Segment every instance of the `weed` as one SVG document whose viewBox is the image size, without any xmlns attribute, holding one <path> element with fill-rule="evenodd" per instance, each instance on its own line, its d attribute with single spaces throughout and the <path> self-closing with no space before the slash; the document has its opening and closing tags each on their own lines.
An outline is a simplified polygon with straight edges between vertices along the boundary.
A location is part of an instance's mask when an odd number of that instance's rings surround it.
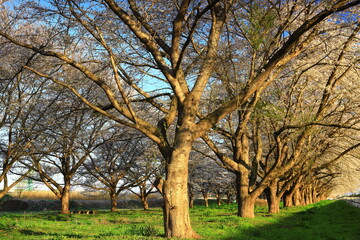
<svg viewBox="0 0 360 240">
<path fill-rule="evenodd" d="M 144 226 L 143 225 L 139 226 L 135 225 L 132 225 L 130 229 L 127 231 L 126 232 L 127 235 L 133 235 L 150 236 L 154 236 L 158 235 L 158 230 L 152 224 L 148 224 Z"/>
</svg>

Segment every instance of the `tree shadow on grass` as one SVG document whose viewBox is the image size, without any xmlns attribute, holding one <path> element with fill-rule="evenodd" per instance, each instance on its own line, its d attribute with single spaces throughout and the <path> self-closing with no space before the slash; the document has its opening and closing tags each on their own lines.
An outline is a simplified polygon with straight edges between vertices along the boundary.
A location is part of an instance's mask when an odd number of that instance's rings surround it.
<svg viewBox="0 0 360 240">
<path fill-rule="evenodd" d="M 23 235 L 26 236 L 50 236 L 56 238 L 56 239 L 61 237 L 65 239 L 68 238 L 76 238 L 74 239 L 80 238 L 78 239 L 85 237 L 77 234 L 72 234 L 52 233 L 47 233 L 39 231 L 35 231 L 26 229 L 18 231 Z"/>
<path fill-rule="evenodd" d="M 325 240 L 360 240 L 360 209 L 352 206 L 343 201 L 324 201 L 313 205 L 301 212 L 295 212 L 291 214 L 285 212 L 291 212 L 291 209 L 282 209 L 280 213 L 272 216 L 264 214 L 258 216 L 253 220 L 254 224 L 250 227 L 241 225 L 241 220 L 238 228 L 228 235 L 220 239 L 225 240 L 235 240 L 239 239 L 254 240 Z M 267 220 L 266 218 L 273 218 Z"/>
</svg>

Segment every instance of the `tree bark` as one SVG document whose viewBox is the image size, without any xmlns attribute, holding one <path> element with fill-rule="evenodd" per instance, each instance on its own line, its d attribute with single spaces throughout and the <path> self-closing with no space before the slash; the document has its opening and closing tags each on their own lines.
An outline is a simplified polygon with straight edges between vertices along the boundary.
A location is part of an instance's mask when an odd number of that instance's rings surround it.
<svg viewBox="0 0 360 240">
<path fill-rule="evenodd" d="M 165 238 L 197 238 L 201 237 L 192 230 L 190 219 L 189 210 L 188 187 L 188 161 L 191 149 L 192 142 L 188 138 L 190 134 L 186 131 L 182 131 L 179 135 L 185 134 L 185 136 L 178 136 L 178 148 L 173 149 L 171 158 L 168 162 L 166 169 L 166 179 L 163 184 L 164 209 L 163 207 L 164 215 Z"/>
<path fill-rule="evenodd" d="M 65 182 L 65 184 L 62 192 L 61 199 L 61 213 L 64 214 L 70 214 L 69 202 L 70 200 L 70 182 Z"/>
<path fill-rule="evenodd" d="M 221 194 L 220 193 L 216 193 L 216 198 L 218 207 L 219 206 L 221 206 Z"/>
<path fill-rule="evenodd" d="M 279 204 L 280 206 L 280 199 L 281 199 L 277 194 L 277 182 L 275 181 L 273 181 L 265 191 L 266 193 L 268 205 L 268 213 L 278 213 L 280 209 Z"/>
<path fill-rule="evenodd" d="M 208 196 L 207 192 L 203 192 L 202 195 L 203 195 L 205 207 L 208 207 L 209 205 L 208 200 Z"/>
<path fill-rule="evenodd" d="M 248 184 L 244 184 L 244 183 L 248 183 L 248 177 L 243 175 L 239 173 L 236 173 L 236 177 L 237 181 L 236 180 L 237 189 L 238 209 L 238 216 L 248 218 L 254 218 L 255 215 L 254 212 L 256 198 L 251 196 L 250 195 L 248 191 Z"/>
<path fill-rule="evenodd" d="M 189 201 L 189 208 L 193 208 L 194 206 L 194 198 L 190 198 Z"/>
<path fill-rule="evenodd" d="M 293 202 L 294 206 L 300 206 L 301 204 L 301 196 L 300 189 L 298 188 L 294 191 L 293 198 Z"/>
<path fill-rule="evenodd" d="M 7 186 L 6 181 L 4 181 L 4 186 L 2 190 L 0 190 L 0 199 L 4 196 L 9 192 L 9 190 Z"/>
<path fill-rule="evenodd" d="M 248 218 L 254 218 L 255 216 L 254 212 L 255 202 L 256 199 L 249 196 L 245 197 L 242 197 L 238 205 L 238 216 Z"/>
<path fill-rule="evenodd" d="M 189 208 L 193 208 L 194 206 L 194 194 L 190 193 L 189 196 Z"/>
<path fill-rule="evenodd" d="M 7 192 L 5 191 L 0 191 L 0 199 L 5 196 Z"/>
<path fill-rule="evenodd" d="M 316 189 L 316 188 L 314 185 L 312 188 L 312 193 L 311 191 L 312 197 L 312 203 L 314 203 L 318 202 L 318 195 Z"/>
<path fill-rule="evenodd" d="M 144 210 L 148 210 L 149 208 L 149 206 L 147 196 L 143 196 L 142 195 L 141 200 L 143 207 Z"/>
<path fill-rule="evenodd" d="M 293 192 L 290 192 L 286 191 L 284 195 L 284 207 L 289 207 L 293 206 Z"/>
<path fill-rule="evenodd" d="M 306 205 L 306 191 L 303 187 L 300 192 L 300 205 Z"/>
<path fill-rule="evenodd" d="M 312 200 L 312 195 L 311 186 L 307 186 L 304 191 L 304 195 L 305 205 L 308 205 L 313 203 Z"/>
<path fill-rule="evenodd" d="M 276 197 L 272 196 L 268 198 L 268 213 L 272 214 L 273 213 L 278 213 L 280 210 L 280 206 L 279 208 L 280 203 L 280 199 Z"/>
<path fill-rule="evenodd" d="M 116 194 L 111 192 L 110 194 L 111 208 L 111 212 L 115 212 L 117 209 L 117 198 Z"/>
</svg>

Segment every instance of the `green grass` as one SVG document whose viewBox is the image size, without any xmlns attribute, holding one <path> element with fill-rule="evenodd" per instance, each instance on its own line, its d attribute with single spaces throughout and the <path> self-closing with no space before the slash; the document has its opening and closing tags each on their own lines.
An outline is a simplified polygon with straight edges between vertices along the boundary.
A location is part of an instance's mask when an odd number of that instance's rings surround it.
<svg viewBox="0 0 360 240">
<path fill-rule="evenodd" d="M 265 207 L 257 207 L 255 219 L 243 219 L 236 216 L 236 205 L 224 205 L 219 207 L 214 204 L 208 208 L 197 206 L 191 210 L 191 215 L 193 227 L 204 239 L 211 239 L 234 240 L 239 239 L 254 240 L 261 239 L 265 240 L 274 239 L 308 240 L 318 239 L 331 240 L 360 239 L 360 209 L 353 207 L 342 201 L 323 201 L 312 205 L 282 209 L 280 213 L 271 215 L 267 214 Z M 162 213 L 160 209 L 152 209 L 148 211 L 136 210 L 123 210 L 113 213 L 103 211 L 95 215 L 63 215 L 52 212 L 10 213 L 0 213 L 0 239 L 50 239 L 54 240 L 61 239 L 129 239 L 133 240 L 154 239 L 160 239 L 163 234 L 162 223 Z"/>
</svg>

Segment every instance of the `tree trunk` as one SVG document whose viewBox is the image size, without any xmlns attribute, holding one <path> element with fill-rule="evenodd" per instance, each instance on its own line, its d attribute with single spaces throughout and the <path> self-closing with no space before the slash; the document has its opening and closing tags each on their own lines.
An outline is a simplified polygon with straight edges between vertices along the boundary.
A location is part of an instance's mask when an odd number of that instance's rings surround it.
<svg viewBox="0 0 360 240">
<path fill-rule="evenodd" d="M 202 192 L 203 198 L 205 203 L 205 207 L 208 207 L 209 206 L 208 199 L 208 193 L 206 192 Z"/>
<path fill-rule="evenodd" d="M 278 213 L 279 211 L 280 198 L 278 197 L 277 192 L 277 182 L 275 181 L 273 181 L 265 191 L 266 193 L 268 205 L 268 213 Z"/>
<path fill-rule="evenodd" d="M 221 206 L 221 194 L 220 193 L 216 193 L 216 198 L 218 207 L 219 206 Z"/>
<path fill-rule="evenodd" d="M 193 208 L 194 206 L 194 195 L 193 194 L 189 194 L 189 208 Z"/>
<path fill-rule="evenodd" d="M 194 198 L 190 198 L 189 201 L 189 208 L 193 208 L 194 206 Z"/>
<path fill-rule="evenodd" d="M 187 135 L 186 137 L 177 139 L 179 148 L 175 148 L 172 152 L 172 155 L 166 169 L 166 179 L 163 184 L 164 209 L 164 218 L 165 238 L 197 238 L 201 237 L 192 230 L 190 219 L 189 210 L 188 187 L 188 161 L 191 149 L 192 142 L 186 138 L 190 135 L 183 132 L 182 133 Z"/>
<path fill-rule="evenodd" d="M 312 189 L 312 203 L 314 203 L 318 202 L 318 196 L 315 186 L 313 186 Z"/>
<path fill-rule="evenodd" d="M 300 191 L 301 190 L 297 189 L 294 191 L 293 198 L 293 202 L 294 206 L 298 206 L 301 205 L 301 196 Z"/>
<path fill-rule="evenodd" d="M 249 185 L 248 176 L 244 174 L 237 172 L 236 175 L 236 190 L 238 205 L 238 211 L 237 215 L 241 217 L 252 218 L 255 216 L 254 211 L 256 198 L 251 196 L 250 195 L 248 191 Z"/>
<path fill-rule="evenodd" d="M 7 192 L 5 191 L 0 191 L 0 199 L 4 196 L 5 196 Z"/>
<path fill-rule="evenodd" d="M 193 208 L 194 206 L 194 198 L 195 196 L 193 187 L 189 182 L 188 184 L 188 190 L 189 204 L 189 208 Z"/>
<path fill-rule="evenodd" d="M 1 190 L 0 191 L 0 199 L 5 196 L 8 192 L 9 191 L 7 187 L 6 189 L 5 187 Z"/>
<path fill-rule="evenodd" d="M 300 196 L 300 205 L 306 205 L 306 191 L 307 190 L 303 189 L 299 192 L 301 193 Z"/>
<path fill-rule="evenodd" d="M 293 192 L 291 193 L 287 191 L 286 191 L 284 195 L 284 207 L 289 207 L 293 206 Z"/>
<path fill-rule="evenodd" d="M 227 194 L 227 204 L 230 205 L 231 203 L 231 198 L 232 194 L 228 193 Z"/>
<path fill-rule="evenodd" d="M 148 210 L 149 208 L 148 200 L 146 196 L 142 196 L 141 199 L 141 200 L 143 207 L 144 210 Z"/>
<path fill-rule="evenodd" d="M 111 212 L 115 212 L 117 209 L 117 197 L 115 193 L 111 192 L 110 194 L 111 208 Z"/>
<path fill-rule="evenodd" d="M 64 214 L 70 214 L 69 202 L 70 200 L 70 182 L 65 182 L 65 184 L 62 192 L 61 199 L 61 213 Z"/>
<path fill-rule="evenodd" d="M 271 197 L 270 203 L 268 200 L 268 213 L 272 214 L 273 213 L 278 213 L 280 210 L 279 206 L 280 204 L 280 199 L 276 197 Z"/>
<path fill-rule="evenodd" d="M 254 218 L 255 214 L 254 213 L 255 203 L 255 199 L 249 196 L 248 197 L 242 198 L 240 200 L 238 207 L 238 216 L 248 218 Z"/>
<path fill-rule="evenodd" d="M 309 186 L 305 189 L 304 194 L 305 205 L 313 204 L 312 203 L 312 197 L 311 199 L 312 192 L 311 194 L 310 186 Z"/>
<path fill-rule="evenodd" d="M 10 189 L 9 190 L 8 183 L 8 179 L 6 173 L 5 175 L 2 180 L 3 180 L 3 188 L 4 189 L 0 190 L 0 199 L 7 194 Z M 4 164 L 3 167 L 4 170 L 6 168 L 6 164 Z M 0 181 L 1 183 L 1 179 Z"/>
</svg>

